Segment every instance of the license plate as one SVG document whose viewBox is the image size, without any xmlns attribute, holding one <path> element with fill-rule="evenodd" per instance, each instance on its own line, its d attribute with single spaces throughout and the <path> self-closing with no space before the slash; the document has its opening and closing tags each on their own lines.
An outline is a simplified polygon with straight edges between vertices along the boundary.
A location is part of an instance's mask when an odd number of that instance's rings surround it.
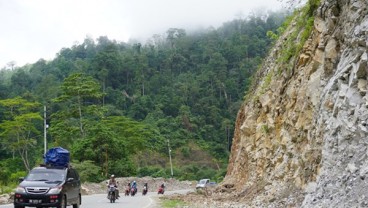
<svg viewBox="0 0 368 208">
<path fill-rule="evenodd" d="M 42 200 L 34 199 L 33 200 L 31 199 L 30 198 L 29 203 L 36 204 L 38 204 L 42 202 Z"/>
</svg>

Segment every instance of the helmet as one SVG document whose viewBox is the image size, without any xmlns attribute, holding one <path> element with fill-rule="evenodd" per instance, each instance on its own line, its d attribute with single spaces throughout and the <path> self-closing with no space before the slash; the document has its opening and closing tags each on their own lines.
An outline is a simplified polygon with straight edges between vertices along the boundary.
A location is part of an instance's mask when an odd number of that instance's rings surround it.
<svg viewBox="0 0 368 208">
<path fill-rule="evenodd" d="M 112 178 L 116 177 L 112 174 L 111 177 Z"/>
<path fill-rule="evenodd" d="M 136 181 L 133 181 L 133 183 L 136 183 Z"/>
</svg>

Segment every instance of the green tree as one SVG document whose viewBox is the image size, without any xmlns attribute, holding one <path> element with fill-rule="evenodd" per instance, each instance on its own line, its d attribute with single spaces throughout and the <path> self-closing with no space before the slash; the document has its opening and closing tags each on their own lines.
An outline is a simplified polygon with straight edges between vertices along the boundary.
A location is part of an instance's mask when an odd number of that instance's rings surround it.
<svg viewBox="0 0 368 208">
<path fill-rule="evenodd" d="M 26 169 L 30 171 L 31 165 L 29 159 L 29 153 L 31 148 L 35 146 L 37 142 L 36 138 L 40 136 L 40 131 L 36 128 L 37 122 L 43 121 L 38 111 L 39 103 L 35 102 L 30 102 L 19 97 L 11 99 L 0 100 L 0 105 L 6 109 L 6 116 L 4 120 L 0 124 L 0 129 L 2 129 L 0 136 L 2 143 L 2 145 L 8 149 L 13 153 L 17 153 L 21 158 L 23 162 Z"/>
<path fill-rule="evenodd" d="M 89 110 L 86 106 L 90 106 L 94 104 L 98 104 L 99 99 L 103 96 L 100 85 L 90 76 L 85 76 L 87 75 L 81 73 L 77 73 L 71 75 L 65 79 L 61 87 L 62 95 L 53 100 L 59 102 L 67 102 L 69 114 L 67 114 L 79 120 L 79 128 L 81 137 L 84 137 L 85 135 L 83 124 L 83 110 Z"/>
<path fill-rule="evenodd" d="M 101 121 L 102 122 L 95 122 L 91 123 L 88 134 L 84 139 L 77 140 L 73 146 L 72 154 L 76 156 L 74 158 L 80 161 L 91 160 L 98 164 L 106 178 L 109 168 L 109 160 L 116 160 L 125 156 L 126 154 L 125 147 L 121 142 L 117 140 L 115 131 L 107 126 L 105 122 Z"/>
</svg>

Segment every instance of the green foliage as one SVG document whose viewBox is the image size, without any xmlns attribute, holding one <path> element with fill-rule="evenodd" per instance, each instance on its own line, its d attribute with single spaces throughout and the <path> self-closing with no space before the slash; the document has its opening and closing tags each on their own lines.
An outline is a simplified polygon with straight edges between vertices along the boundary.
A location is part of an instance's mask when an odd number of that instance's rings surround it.
<svg viewBox="0 0 368 208">
<path fill-rule="evenodd" d="M 80 139 L 75 142 L 72 148 L 72 153 L 77 161 L 91 160 L 100 166 L 104 175 L 107 176 L 109 171 L 110 164 L 110 160 L 115 159 L 119 159 L 127 155 L 126 150 L 122 142 L 118 141 L 115 133 L 102 122 L 93 125 L 88 135 L 84 139 Z"/>
<path fill-rule="evenodd" d="M 191 153 L 191 149 L 188 147 L 183 147 L 181 150 L 182 153 L 184 157 L 189 157 Z"/>
<path fill-rule="evenodd" d="M 9 170 L 3 169 L 3 167 L 0 171 L 0 176 L 1 180 L 0 183 L 3 184 L 7 184 L 9 180 L 11 172 L 10 174 Z"/>
<path fill-rule="evenodd" d="M 5 107 L 5 117 L 0 124 L 0 128 L 2 131 L 0 135 L 2 142 L 1 144 L 9 151 L 13 153 L 17 153 L 22 158 L 24 165 L 27 170 L 30 170 L 31 166 L 30 161 L 28 154 L 33 148 L 37 142 L 36 138 L 40 132 L 36 127 L 37 123 L 42 119 L 38 112 L 36 110 L 40 103 L 34 102 L 30 102 L 24 99 L 18 97 L 13 99 L 0 100 L 0 106 Z"/>
<path fill-rule="evenodd" d="M 216 178 L 217 170 L 214 169 L 210 167 L 206 167 L 206 166 L 199 167 L 196 165 L 185 165 L 185 166 L 178 168 L 178 170 L 173 174 L 175 175 L 181 180 L 197 180 L 201 178 L 209 178 L 214 179 Z"/>
<path fill-rule="evenodd" d="M 74 161 L 72 162 L 72 166 L 77 170 L 80 176 L 82 182 L 87 182 L 85 181 L 94 182 L 99 182 L 105 179 L 102 175 L 101 167 L 98 166 L 94 164 L 94 162 L 90 160 L 85 160 L 81 162 Z"/>
<path fill-rule="evenodd" d="M 24 177 L 27 175 L 27 172 L 23 171 L 18 171 L 20 172 L 15 172 L 11 174 L 9 180 L 11 184 L 15 184 L 19 182 L 19 178 Z"/>
<path fill-rule="evenodd" d="M 267 37 L 268 37 L 273 40 L 276 40 L 280 37 L 272 31 L 267 31 Z"/>
<path fill-rule="evenodd" d="M 199 167 L 198 165 L 194 164 L 189 164 L 191 165 L 186 165 L 178 167 L 179 166 L 174 166 L 173 169 L 174 177 L 180 180 L 192 180 L 196 181 L 200 179 L 201 178 L 210 178 L 215 181 L 220 182 L 222 181 L 226 173 L 226 168 L 224 168 L 220 169 L 220 170 L 209 167 L 203 166 Z M 139 168 L 137 172 L 137 176 L 140 177 L 148 176 L 157 177 L 162 177 L 166 178 L 171 177 L 171 172 L 170 168 L 164 168 L 157 166 L 144 166 L 146 167 Z"/>
<path fill-rule="evenodd" d="M 159 166 L 144 166 L 146 167 L 139 168 L 137 171 L 137 176 L 140 177 L 149 176 L 156 177 L 160 177 L 167 178 L 171 177 L 171 169 L 169 168 L 163 168 Z M 174 175 L 174 177 L 178 178 L 180 175 L 180 170 L 174 167 L 173 169 Z"/>
<path fill-rule="evenodd" d="M 303 43 L 308 39 L 311 32 L 313 28 L 314 24 L 314 16 L 312 16 L 307 19 L 307 24 L 306 22 L 305 28 L 302 33 L 300 37 L 302 43 Z M 297 48 L 297 50 L 301 50 L 301 48 Z M 303 47 L 301 46 L 303 45 L 299 44 L 300 46 L 298 47 Z"/>
<path fill-rule="evenodd" d="M 144 166 L 146 167 L 139 168 L 137 171 L 137 176 L 140 177 L 150 176 L 155 175 L 159 175 L 159 173 L 162 169 L 161 167 L 155 166 Z"/>
<path fill-rule="evenodd" d="M 168 199 L 163 199 L 161 202 L 160 206 L 164 208 L 173 208 L 182 207 L 186 207 L 187 205 L 186 203 L 180 200 Z"/>
<path fill-rule="evenodd" d="M 274 75 L 273 71 L 270 71 L 266 76 L 264 79 L 264 81 L 261 88 L 261 94 L 265 93 L 265 92 L 269 87 L 271 82 L 274 77 Z"/>
<path fill-rule="evenodd" d="M 18 185 L 20 176 L 21 177 L 26 177 L 26 172 L 22 169 L 25 169 L 22 160 L 19 158 L 10 158 L 8 159 L 0 160 L 0 194 L 13 192 L 15 187 Z"/>
<path fill-rule="evenodd" d="M 211 168 L 206 168 L 205 167 L 201 168 L 197 173 L 196 176 L 197 180 L 199 178 L 216 178 L 213 176 L 215 176 L 217 171 L 215 169 Z"/>
<path fill-rule="evenodd" d="M 103 121 L 115 133 L 121 142 L 125 145 L 129 152 L 135 154 L 139 150 L 151 149 L 152 150 L 157 150 L 161 149 L 164 145 L 164 140 L 163 138 L 156 129 L 149 125 L 144 123 L 135 121 L 129 118 L 122 116 L 112 116 Z"/>
<path fill-rule="evenodd" d="M 59 133 L 68 129 L 64 129 L 65 125 L 65 117 L 72 120 L 77 120 L 79 125 L 80 137 L 85 137 L 84 121 L 85 115 L 92 117 L 98 117 L 100 112 L 97 106 L 95 106 L 99 103 L 99 99 L 103 96 L 103 94 L 100 89 L 100 85 L 90 76 L 80 73 L 75 73 L 66 78 L 61 86 L 62 94 L 58 97 L 54 99 L 54 102 L 64 102 L 67 108 L 59 115 L 63 116 L 56 121 L 56 127 L 62 127 L 52 131 L 59 136 L 60 139 L 64 135 Z M 57 122 L 62 122 L 63 124 L 61 125 Z"/>
<path fill-rule="evenodd" d="M 266 124 L 265 124 L 261 126 L 261 130 L 264 134 L 268 134 L 270 131 L 270 129 L 268 125 Z"/>
<path fill-rule="evenodd" d="M 295 11 L 293 15 L 289 17 L 282 27 L 281 26 L 280 32 L 286 31 L 283 29 L 288 27 L 293 20 L 296 23 L 291 34 L 289 34 L 286 40 L 283 44 L 283 49 L 279 58 L 277 61 L 283 64 L 283 68 L 290 70 L 292 66 L 291 64 L 288 64 L 291 58 L 297 56 L 301 51 L 303 46 L 311 33 L 313 28 L 314 18 L 314 13 L 320 4 L 320 0 L 309 0 L 306 5 L 306 6 L 301 9 L 301 11 Z M 281 72 L 282 68 L 278 71 Z"/>
<path fill-rule="evenodd" d="M 121 177 L 126 177 L 137 174 L 137 169 L 135 165 L 132 161 L 130 161 L 128 157 L 126 157 L 123 159 L 110 161 L 109 166 L 109 173 L 114 174 Z"/>
<path fill-rule="evenodd" d="M 11 179 L 12 175 L 12 174 L 19 173 L 23 173 L 24 171 L 23 172 L 24 169 L 22 160 L 19 158 L 9 158 L 0 161 L 0 184 L 7 185 L 15 182 Z M 17 179 L 16 183 L 18 181 Z"/>
<path fill-rule="evenodd" d="M 227 168 L 224 168 L 220 169 L 220 170 L 216 172 L 215 176 L 213 177 L 216 182 L 218 183 L 222 182 L 227 172 Z"/>
<path fill-rule="evenodd" d="M 285 31 L 291 24 L 297 12 L 292 13 L 294 14 L 288 16 L 282 24 L 281 27 L 278 28 L 277 31 L 279 35 L 282 35 Z"/>
<path fill-rule="evenodd" d="M 78 161 L 91 160 L 98 164 L 105 176 L 111 173 L 113 173 L 118 176 L 128 176 L 136 173 L 136 168 L 130 159 L 130 155 L 134 155 L 139 150 L 149 149 L 154 150 L 161 147 L 154 146 L 160 144 L 160 137 L 155 130 L 144 124 L 137 122 L 125 117 L 119 116 L 121 117 L 109 117 L 98 122 L 91 122 L 86 124 L 86 137 L 75 141 L 72 149 L 72 153 Z"/>
<path fill-rule="evenodd" d="M 100 85 L 91 77 L 81 73 L 74 73 L 76 74 L 72 74 L 64 80 L 63 84 L 61 88 L 63 93 L 62 95 L 55 99 L 55 101 L 61 102 L 75 99 L 77 101 L 75 102 L 83 103 L 86 99 L 91 98 L 97 98 L 97 99 L 102 97 L 102 93 L 100 91 Z"/>
<path fill-rule="evenodd" d="M 321 1 L 319 0 L 309 0 L 307 4 L 306 12 L 308 16 L 308 17 L 312 17 L 317 9 L 318 9 L 319 6 Z"/>
<path fill-rule="evenodd" d="M 0 182 L 0 194 L 9 194 L 15 191 L 13 190 L 16 188 L 16 184 L 8 185 L 9 186 L 2 185 Z"/>
<path fill-rule="evenodd" d="M 153 177 L 159 177 L 168 178 L 172 175 L 171 174 L 168 169 L 161 169 L 151 175 Z"/>
</svg>

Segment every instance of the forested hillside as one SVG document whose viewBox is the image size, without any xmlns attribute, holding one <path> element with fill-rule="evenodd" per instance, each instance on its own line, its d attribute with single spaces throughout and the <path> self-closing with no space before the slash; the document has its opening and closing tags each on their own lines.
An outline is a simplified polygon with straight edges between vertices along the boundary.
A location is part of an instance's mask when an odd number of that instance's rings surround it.
<svg viewBox="0 0 368 208">
<path fill-rule="evenodd" d="M 253 74 L 261 63 L 272 43 L 272 39 L 266 35 L 269 30 L 275 33 L 285 18 L 285 13 L 270 13 L 259 15 L 252 15 L 244 19 L 238 19 L 225 23 L 220 28 L 212 28 L 188 34 L 185 30 L 176 28 L 168 29 L 165 35 L 155 35 L 145 43 L 133 42 L 125 43 L 100 37 L 95 40 L 86 37 L 85 42 L 61 49 L 53 60 L 47 61 L 41 59 L 36 63 L 12 69 L 4 69 L 0 71 L 0 183 L 7 183 L 42 161 L 44 132 L 43 111 L 46 105 L 48 147 L 61 146 L 70 150 L 74 165 L 81 170 L 83 180 L 97 181 L 111 173 L 119 176 L 146 175 L 169 177 L 171 173 L 168 158 L 168 144 L 171 148 L 174 170 L 174 177 L 181 179 L 197 179 L 201 177 L 222 178 L 226 171 L 229 151 L 233 135 L 235 118 Z"/>
</svg>

